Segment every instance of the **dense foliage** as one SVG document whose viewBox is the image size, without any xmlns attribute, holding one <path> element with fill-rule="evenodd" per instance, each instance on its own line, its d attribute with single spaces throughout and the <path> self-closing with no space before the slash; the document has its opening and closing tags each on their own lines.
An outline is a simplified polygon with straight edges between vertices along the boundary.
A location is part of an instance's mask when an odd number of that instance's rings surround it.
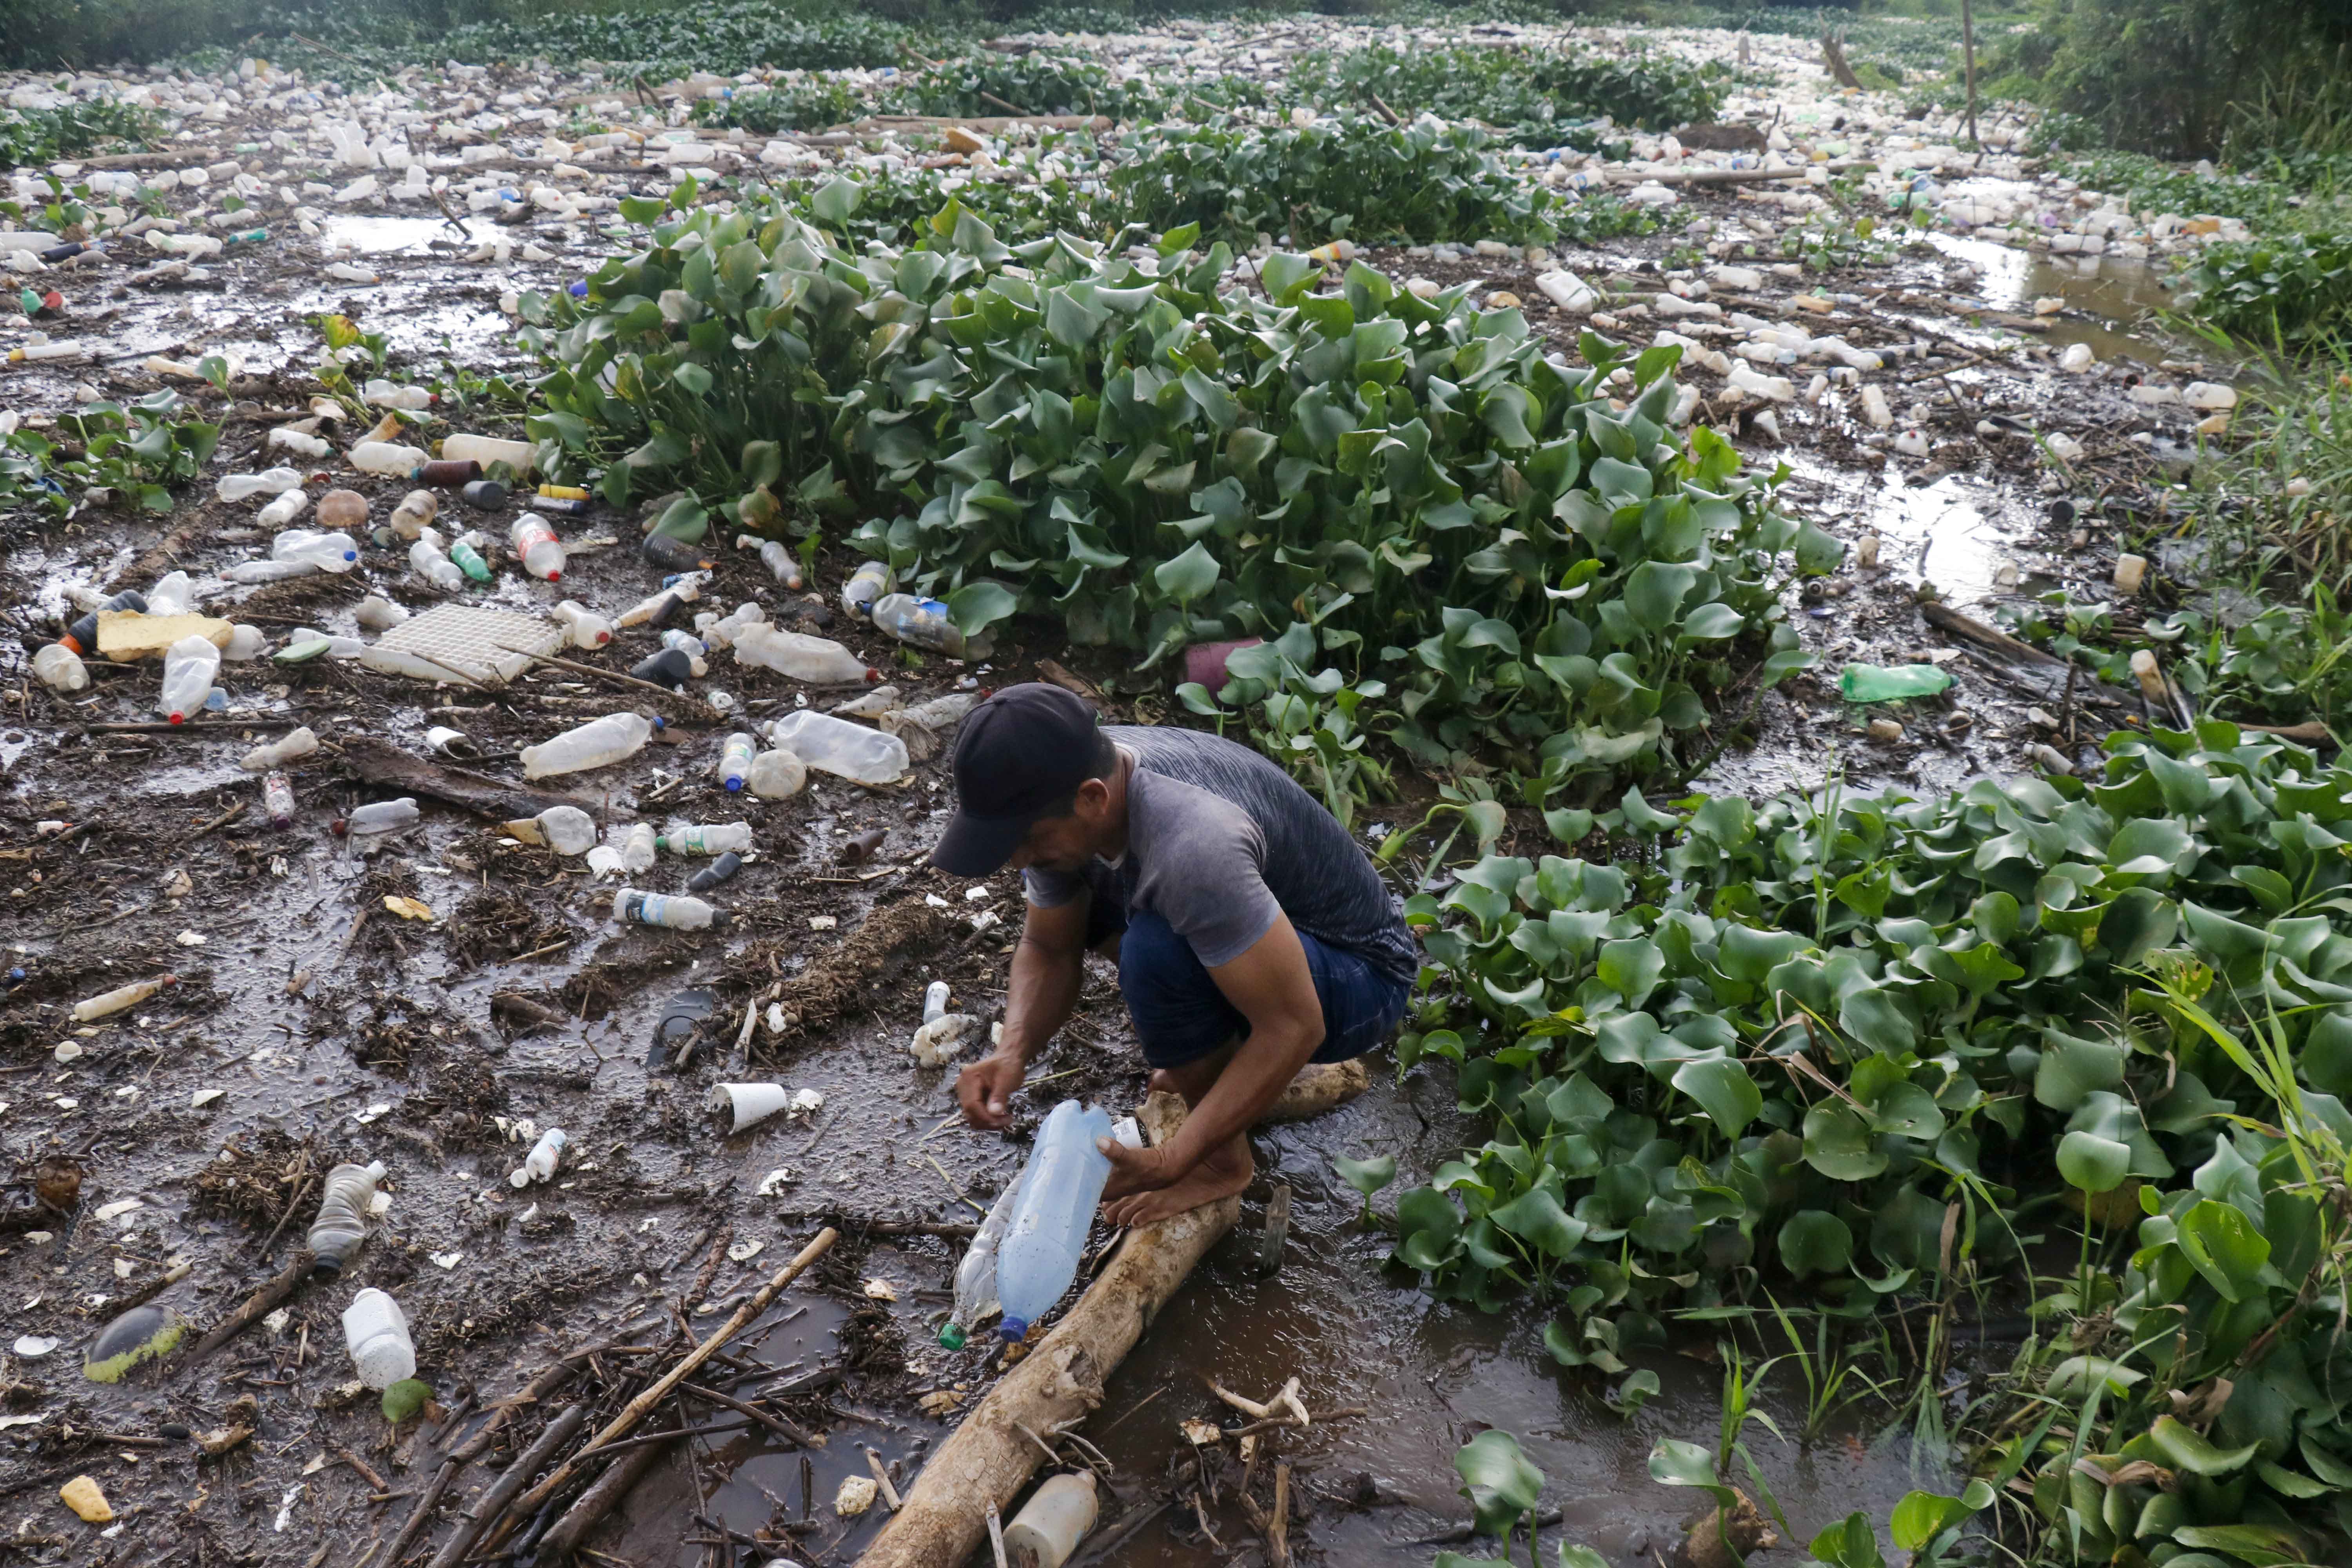
<svg viewBox="0 0 2352 1568">
<path fill-rule="evenodd" d="M 2352 318 L 2352 231 L 2273 234 L 2207 249 L 2190 278 L 2198 314 L 2226 331 L 2272 345 L 2291 348 L 2338 334 Z"/>
<path fill-rule="evenodd" d="M 1713 119 L 1721 109 L 1724 72 L 1641 49 L 1618 54 L 1504 47 L 1462 46 L 1406 50 L 1381 46 L 1340 54 L 1312 56 L 1301 61 L 1290 79 L 1293 90 L 1307 98 L 1358 110 L 1372 108 L 1376 100 L 1404 117 L 1431 112 L 1445 120 L 1477 120 L 1536 148 L 1574 142 L 1598 145 L 1586 122 L 1607 117 L 1617 125 L 1662 131 Z"/>
<path fill-rule="evenodd" d="M 1494 1137 L 1398 1203 L 1399 1256 L 1442 1294 L 1487 1306 L 1531 1291 L 1559 1306 L 1548 1342 L 1559 1360 L 1613 1374 L 1676 1313 L 1707 1316 L 1800 1279 L 1809 1294 L 1858 1316 L 1905 1310 L 2007 1274 L 2068 1206 L 2084 1233 L 2083 1263 L 2041 1306 L 2077 1325 L 2025 1357 L 2027 1415 L 2006 1424 L 1998 1447 L 2027 1479 L 2044 1525 L 2090 1556 L 2220 1552 L 2254 1564 L 2312 1560 L 2294 1520 L 2352 1491 L 2352 1436 L 2331 1389 L 2352 1373 L 2352 1347 L 2334 1327 L 2345 1295 L 2352 1078 L 2352 771 L 2216 722 L 2189 732 L 2112 737 L 2103 775 L 1980 784 L 1948 798 L 1714 798 L 1659 813 L 1633 793 L 1607 826 L 1659 842 L 1647 864 L 1487 858 L 1442 899 L 1414 900 L 1435 984 L 1407 1054 L 1456 1058 L 1463 1108 L 1493 1118 Z"/>
</svg>

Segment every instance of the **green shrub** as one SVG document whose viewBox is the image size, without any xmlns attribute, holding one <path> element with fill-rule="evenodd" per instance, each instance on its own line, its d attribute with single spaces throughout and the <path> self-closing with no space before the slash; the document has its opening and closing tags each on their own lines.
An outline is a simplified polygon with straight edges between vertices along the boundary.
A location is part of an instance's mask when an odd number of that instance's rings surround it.
<svg viewBox="0 0 2352 1568">
<path fill-rule="evenodd" d="M 2274 345 L 2293 348 L 2352 331 L 2352 232 L 2277 234 L 2210 247 L 2191 275 L 2195 312 L 2214 325 L 2235 335 Z"/>
<path fill-rule="evenodd" d="M 827 75 L 814 75 L 771 88 L 739 90 L 723 99 L 700 100 L 695 113 L 700 123 L 738 128 L 759 134 L 771 135 L 780 132 L 822 130 L 851 121 L 873 111 L 867 100 L 841 79 Z"/>
<path fill-rule="evenodd" d="M 2043 24 L 2054 40 L 2042 91 L 2049 106 L 2091 120 L 2111 145 L 2170 157 L 2218 156 L 2232 142 L 2243 152 L 2278 145 L 2330 146 L 2352 134 L 2343 124 L 2345 47 L 2352 42 L 2352 15 L 2331 0 L 2050 0 Z"/>
<path fill-rule="evenodd" d="M 1718 68 L 1701 68 L 1643 49 L 1617 55 L 1475 46 L 1403 50 L 1377 46 L 1343 54 L 1309 56 L 1295 69 L 1290 85 L 1297 94 L 1351 110 L 1371 109 L 1375 96 L 1403 117 L 1431 112 L 1444 120 L 1477 120 L 1532 146 L 1599 145 L 1585 123 L 1606 116 L 1618 125 L 1659 130 L 1713 119 L 1721 108 L 1723 75 Z"/>
<path fill-rule="evenodd" d="M 924 69 L 886 96 L 885 113 L 988 118 L 1017 112 L 1045 115 L 1099 115 L 1128 119 L 1159 105 L 1159 92 L 1143 81 L 1115 81 L 1109 69 L 1089 58 L 1039 50 L 1022 56 L 981 50 L 941 61 L 938 69 Z"/>
</svg>

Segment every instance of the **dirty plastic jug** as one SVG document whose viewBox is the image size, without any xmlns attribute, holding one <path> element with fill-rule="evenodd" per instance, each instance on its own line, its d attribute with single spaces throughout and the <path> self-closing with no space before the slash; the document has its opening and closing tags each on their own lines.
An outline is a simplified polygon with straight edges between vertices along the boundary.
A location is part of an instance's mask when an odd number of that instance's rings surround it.
<svg viewBox="0 0 2352 1568">
<path fill-rule="evenodd" d="M 632 710 L 608 715 L 565 731 L 541 744 L 524 748 L 520 753 L 526 778 L 530 780 L 610 765 L 636 753 L 647 742 L 655 729 L 655 721 Z"/>
<path fill-rule="evenodd" d="M 348 1349 L 362 1382 L 372 1390 L 381 1391 L 415 1375 L 416 1362 L 409 1324 L 396 1301 L 379 1289 L 370 1288 L 361 1290 L 341 1315 Z"/>
<path fill-rule="evenodd" d="M 1056 1474 L 1042 1484 L 1018 1514 L 1003 1526 L 1003 1542 L 1008 1559 L 1027 1568 L 1064 1568 L 1097 1521 L 1098 1508 L 1096 1476 L 1090 1470 Z"/>
<path fill-rule="evenodd" d="M 176 725 L 204 708 L 220 667 L 220 649 L 205 637 L 192 635 L 173 644 L 166 652 L 162 688 L 162 708 L 171 723 Z"/>
<path fill-rule="evenodd" d="M 866 784 L 887 784 L 905 774 L 910 765 L 907 749 L 900 740 L 853 722 L 811 710 L 801 710 L 770 723 L 767 735 L 772 744 L 793 752 L 805 765 Z"/>
<path fill-rule="evenodd" d="M 396 478 L 411 478 L 429 458 L 423 449 L 411 446 L 377 441 L 362 441 L 350 449 L 349 458 L 352 466 L 364 472 Z"/>
<path fill-rule="evenodd" d="M 338 1274 L 365 1237 L 367 1218 L 378 1184 L 387 1172 L 381 1161 L 363 1166 L 349 1163 L 337 1164 L 330 1171 L 319 1209 L 306 1242 L 315 1256 L 313 1276 L 329 1277 Z"/>
</svg>

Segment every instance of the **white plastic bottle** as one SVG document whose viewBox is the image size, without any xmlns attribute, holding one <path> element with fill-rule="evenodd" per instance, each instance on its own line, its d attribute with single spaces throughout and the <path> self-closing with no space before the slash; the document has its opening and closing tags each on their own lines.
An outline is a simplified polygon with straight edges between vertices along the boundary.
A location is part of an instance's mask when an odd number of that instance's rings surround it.
<svg viewBox="0 0 2352 1568">
<path fill-rule="evenodd" d="M 331 444 L 319 437 L 285 426 L 280 426 L 271 430 L 265 442 L 266 447 L 281 448 L 310 458 L 324 458 L 332 450 Z"/>
<path fill-rule="evenodd" d="M 408 619 L 409 612 L 403 606 L 380 595 L 372 594 L 361 601 L 354 610 L 354 621 L 365 630 L 381 633 Z"/>
<path fill-rule="evenodd" d="M 614 891 L 613 908 L 614 920 L 683 930 L 700 930 L 725 923 L 723 915 L 704 900 L 693 897 L 664 896 L 625 887 Z"/>
<path fill-rule="evenodd" d="M 699 599 L 702 582 L 701 574 L 688 574 L 669 586 L 640 602 L 614 619 L 616 628 L 625 629 L 656 619 L 668 613 L 672 605 L 695 602 Z"/>
<path fill-rule="evenodd" d="M 621 849 L 621 864 L 624 870 L 632 876 L 640 875 L 653 868 L 658 858 L 658 837 L 650 824 L 639 821 L 629 827 L 625 837 Z"/>
<path fill-rule="evenodd" d="M 267 772 L 281 766 L 287 762 L 312 754 L 319 750 L 319 741 L 308 725 L 292 730 L 275 742 L 257 747 L 246 755 L 241 765 L 246 772 Z"/>
<path fill-rule="evenodd" d="M 364 1241 L 367 1221 L 378 1185 L 387 1170 L 380 1161 L 365 1166 L 345 1163 L 335 1165 L 328 1174 L 321 1201 L 306 1243 L 314 1255 L 314 1275 L 331 1277 L 340 1272 L 352 1254 Z"/>
<path fill-rule="evenodd" d="M 77 1003 L 72 1010 L 72 1016 L 78 1022 L 87 1022 L 120 1012 L 148 999 L 176 980 L 176 976 L 167 974 L 148 980 L 131 983 Z"/>
<path fill-rule="evenodd" d="M 505 462 L 518 479 L 527 475 L 535 465 L 536 447 L 533 443 L 461 433 L 449 436 L 443 440 L 441 450 L 444 459 L 457 461 L 472 460 L 480 464 L 486 471 L 496 462 Z"/>
<path fill-rule="evenodd" d="M 751 848 L 753 841 L 752 829 L 747 822 L 717 825 L 689 825 L 678 827 L 657 840 L 658 846 L 676 856 L 716 856 L 731 851 L 740 852 Z"/>
<path fill-rule="evenodd" d="M 715 771 L 728 793 L 739 793 L 744 788 L 747 776 L 758 753 L 758 742 L 752 735 L 741 732 L 729 734 Z"/>
<path fill-rule="evenodd" d="M 273 560 L 305 560 L 330 573 L 345 573 L 355 569 L 358 558 L 356 544 L 348 534 L 300 529 L 281 531 L 273 541 L 271 553 Z"/>
<path fill-rule="evenodd" d="M 662 632 L 660 641 L 664 648 L 683 653 L 688 657 L 690 675 L 697 679 L 708 676 L 707 646 L 700 639 L 680 628 L 668 628 Z"/>
<path fill-rule="evenodd" d="M 1054 1475 L 1039 1487 L 1017 1515 L 1003 1525 L 1003 1541 L 1009 1560 L 1030 1568 L 1064 1568 L 1097 1521 L 1098 1510 L 1096 1475 L 1090 1470 Z"/>
<path fill-rule="evenodd" d="M 840 601 L 845 613 L 854 620 L 866 620 L 876 601 L 894 591 L 896 584 L 895 574 L 887 562 L 869 560 L 859 565 L 841 589 Z"/>
<path fill-rule="evenodd" d="M 1097 1140 L 1112 1135 L 1112 1117 L 1099 1107 L 1083 1107 L 1074 1099 L 1058 1104 L 1039 1129 L 1019 1200 L 1008 1222 L 997 1265 L 997 1294 L 1004 1314 L 999 1331 L 1007 1342 L 1019 1342 L 1032 1324 L 1055 1307 L 1075 1279 L 1096 1208 L 1111 1171 L 1110 1161 L 1097 1148 Z"/>
<path fill-rule="evenodd" d="M 905 745 L 897 738 L 810 709 L 796 711 L 769 724 L 768 736 L 772 744 L 793 752 L 808 766 L 866 784 L 890 783 L 906 773 L 910 763 Z"/>
<path fill-rule="evenodd" d="M 464 574 L 441 548 L 438 536 L 428 527 L 410 546 L 407 558 L 412 571 L 444 593 L 455 593 L 463 588 L 466 581 Z"/>
<path fill-rule="evenodd" d="M 370 1288 L 361 1290 L 341 1315 L 348 1349 L 362 1382 L 372 1390 L 381 1391 L 414 1376 L 417 1365 L 407 1319 L 394 1300 L 378 1289 Z"/>
<path fill-rule="evenodd" d="M 322 570 L 313 563 L 306 561 L 281 561 L 260 559 L 243 563 L 224 572 L 222 576 L 228 581 L 240 584 L 265 584 L 311 574 Z"/>
<path fill-rule="evenodd" d="M 954 1278 L 952 1314 L 937 1337 L 940 1344 L 951 1350 L 963 1349 L 971 1330 L 997 1307 L 997 1273 L 1000 1247 L 1030 1168 L 1026 1164 L 1005 1187 L 982 1221 Z"/>
<path fill-rule="evenodd" d="M 223 502 L 234 502 L 262 495 L 274 496 L 301 485 L 305 475 L 291 468 L 280 466 L 273 468 L 257 475 L 228 475 L 222 478 L 216 488 L 216 498 Z"/>
<path fill-rule="evenodd" d="M 310 500 L 306 490 L 296 488 L 284 491 L 262 508 L 257 515 L 257 521 L 262 526 L 276 529 L 282 528 L 307 509 Z"/>
<path fill-rule="evenodd" d="M 361 400 L 367 405 L 412 411 L 423 410 L 430 405 L 433 396 L 427 389 L 417 386 L 403 386 L 383 378 L 372 378 L 364 385 Z"/>
<path fill-rule="evenodd" d="M 568 1144 L 568 1137 L 561 1129 L 550 1128 L 541 1134 L 520 1167 L 510 1173 L 509 1182 L 514 1188 L 524 1188 L 535 1183 L 544 1183 L 551 1179 L 558 1170 L 562 1152 Z"/>
<path fill-rule="evenodd" d="M 551 612 L 552 616 L 566 627 L 572 644 L 576 647 L 592 649 L 610 643 L 614 628 L 605 618 L 575 601 L 565 600 L 558 603 Z"/>
<path fill-rule="evenodd" d="M 527 514 L 515 520 L 509 530 L 509 541 L 513 552 L 530 574 L 551 582 L 558 580 L 566 565 L 565 552 L 551 526 L 536 514 Z"/>
<path fill-rule="evenodd" d="M 144 614 L 155 616 L 171 616 L 191 613 L 194 608 L 194 587 L 186 572 L 175 570 L 160 580 L 147 593 L 148 606 Z"/>
<path fill-rule="evenodd" d="M 734 636 L 734 653 L 739 664 L 768 668 L 801 680 L 815 683 L 841 683 L 879 680 L 879 673 L 842 645 L 832 640 L 778 629 L 761 622 Z"/>
<path fill-rule="evenodd" d="M 353 447 L 348 455 L 351 465 L 363 472 L 395 478 L 410 478 L 428 460 L 427 454 L 419 447 L 379 441 L 362 441 Z"/>
<path fill-rule="evenodd" d="M 268 637 L 257 626 L 244 622 L 233 626 L 229 639 L 222 650 L 224 659 L 230 662 L 248 662 L 260 657 L 268 648 Z"/>
<path fill-rule="evenodd" d="M 44 646 L 35 654 L 32 663 L 34 672 L 51 691 L 63 695 L 80 691 L 89 688 L 90 679 L 86 668 L 76 653 L 59 642 Z"/>
<path fill-rule="evenodd" d="M 176 725 L 203 709 L 212 689 L 220 665 L 220 649 L 205 637 L 192 635 L 174 643 L 166 651 L 162 687 L 162 709 L 171 723 Z"/>
<path fill-rule="evenodd" d="M 944 980 L 935 980 L 927 987 L 922 1021 L 927 1025 L 934 1022 L 945 1015 L 951 994 L 950 984 Z"/>
<path fill-rule="evenodd" d="M 300 626 L 294 629 L 289 637 L 289 646 L 313 640 L 322 640 L 328 644 L 326 658 L 338 660 L 361 658 L 370 648 L 362 639 L 329 633 L 314 627 Z"/>
<path fill-rule="evenodd" d="M 746 775 L 746 787 L 756 796 L 765 799 L 783 799 L 797 795 L 806 784 L 807 766 L 797 754 L 787 749 L 776 748 L 760 753 L 752 762 Z"/>
<path fill-rule="evenodd" d="M 563 732 L 541 744 L 524 748 L 520 754 L 527 780 L 607 766 L 636 753 L 647 742 L 654 731 L 654 721 L 636 712 L 625 711 L 605 716 Z"/>
<path fill-rule="evenodd" d="M 414 797 L 400 797 L 393 800 L 370 803 L 354 808 L 343 821 L 341 830 L 347 838 L 357 841 L 391 835 L 415 826 L 422 817 Z"/>
<path fill-rule="evenodd" d="M 596 830 L 593 818 L 578 806 L 558 805 L 548 808 L 533 817 L 509 821 L 501 825 L 507 832 L 523 842 L 540 844 L 565 856 L 577 856 L 586 852 L 595 845 Z"/>
<path fill-rule="evenodd" d="M 700 637 L 710 647 L 724 648 L 731 647 L 753 629 L 766 627 L 766 610 L 759 603 L 747 601 L 724 616 L 706 613 L 696 616 L 696 626 Z"/>
</svg>

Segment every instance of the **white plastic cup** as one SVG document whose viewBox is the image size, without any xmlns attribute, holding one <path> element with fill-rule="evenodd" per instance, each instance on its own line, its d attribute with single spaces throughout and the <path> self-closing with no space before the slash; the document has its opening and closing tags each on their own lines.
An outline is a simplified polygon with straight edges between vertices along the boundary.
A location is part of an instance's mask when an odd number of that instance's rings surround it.
<svg viewBox="0 0 2352 1568">
<path fill-rule="evenodd" d="M 791 1093 L 777 1083 L 724 1083 L 715 1086 L 706 1099 L 706 1110 L 731 1111 L 730 1133 L 743 1131 L 783 1111 L 790 1103 Z"/>
<path fill-rule="evenodd" d="M 1003 1532 L 1007 1560 L 1026 1568 L 1062 1568 L 1097 1521 L 1098 1505 L 1094 1477 L 1089 1471 L 1056 1475 L 1045 1481 Z"/>
<path fill-rule="evenodd" d="M 348 1348 L 363 1384 L 377 1392 L 414 1376 L 416 1363 L 409 1326 L 398 1302 L 379 1289 L 362 1289 L 341 1315 Z"/>
</svg>

